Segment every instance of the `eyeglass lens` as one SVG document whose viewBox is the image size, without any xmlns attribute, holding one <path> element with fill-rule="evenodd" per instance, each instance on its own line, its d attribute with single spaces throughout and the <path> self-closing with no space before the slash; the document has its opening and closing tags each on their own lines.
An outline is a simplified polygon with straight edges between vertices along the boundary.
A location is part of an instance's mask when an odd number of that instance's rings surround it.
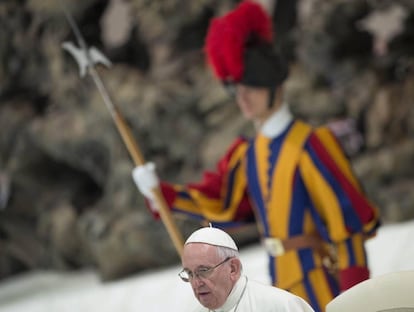
<svg viewBox="0 0 414 312">
<path fill-rule="evenodd" d="M 212 267 L 202 267 L 197 269 L 193 272 L 189 270 L 184 269 L 178 274 L 181 279 L 185 282 L 189 282 L 190 281 L 195 277 L 204 279 L 209 278 L 207 277 L 211 275 L 214 270 L 215 269 L 226 262 L 232 258 L 233 257 L 228 257 L 218 264 Z"/>
</svg>

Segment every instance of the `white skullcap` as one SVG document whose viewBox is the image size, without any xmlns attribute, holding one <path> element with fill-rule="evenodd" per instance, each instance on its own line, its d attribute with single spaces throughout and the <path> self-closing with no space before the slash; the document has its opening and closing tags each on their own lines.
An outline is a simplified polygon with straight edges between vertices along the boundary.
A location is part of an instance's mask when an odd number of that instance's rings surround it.
<svg viewBox="0 0 414 312">
<path fill-rule="evenodd" d="M 234 241 L 229 234 L 217 228 L 209 227 L 204 227 L 192 233 L 186 241 L 184 245 L 191 243 L 203 243 L 212 245 L 226 247 L 238 251 L 238 249 Z"/>
</svg>

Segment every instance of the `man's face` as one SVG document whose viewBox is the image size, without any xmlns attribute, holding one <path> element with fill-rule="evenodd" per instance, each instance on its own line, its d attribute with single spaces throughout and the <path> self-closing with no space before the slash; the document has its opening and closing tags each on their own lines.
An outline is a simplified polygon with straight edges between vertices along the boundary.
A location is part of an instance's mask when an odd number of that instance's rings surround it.
<svg viewBox="0 0 414 312">
<path fill-rule="evenodd" d="M 209 309 L 217 309 L 223 305 L 237 280 L 238 276 L 231 262 L 233 258 L 214 269 L 207 278 L 196 277 L 194 273 L 193 277 L 190 281 L 195 296 L 202 305 Z M 219 257 L 215 246 L 199 243 L 191 243 L 186 245 L 185 245 L 182 258 L 182 264 L 184 269 L 193 272 L 199 269 L 207 269 L 215 266 L 224 260 Z"/>
<path fill-rule="evenodd" d="M 269 115 L 270 110 L 268 105 L 270 90 L 269 92 L 269 88 L 254 87 L 250 87 L 245 85 L 238 84 L 236 87 L 236 100 L 239 107 L 245 118 L 252 121 L 257 122 L 263 122 Z"/>
</svg>

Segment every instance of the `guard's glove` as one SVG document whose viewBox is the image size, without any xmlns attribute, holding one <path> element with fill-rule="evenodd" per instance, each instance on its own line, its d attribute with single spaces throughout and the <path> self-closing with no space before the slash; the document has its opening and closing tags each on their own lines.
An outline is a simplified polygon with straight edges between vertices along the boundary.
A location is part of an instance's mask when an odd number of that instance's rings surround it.
<svg viewBox="0 0 414 312">
<path fill-rule="evenodd" d="M 146 198 L 149 202 L 150 208 L 155 212 L 159 211 L 159 210 L 156 204 L 155 194 L 153 190 L 159 187 L 160 184 L 159 179 L 155 171 L 155 164 L 151 162 L 148 162 L 143 165 L 137 166 L 133 169 L 132 174 L 133 179 L 139 190 Z"/>
</svg>

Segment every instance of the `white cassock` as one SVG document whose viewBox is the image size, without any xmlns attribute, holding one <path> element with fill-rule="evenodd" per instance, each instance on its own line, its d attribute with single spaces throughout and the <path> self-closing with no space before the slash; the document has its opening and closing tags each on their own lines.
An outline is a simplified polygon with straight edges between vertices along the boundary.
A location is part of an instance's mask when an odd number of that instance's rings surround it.
<svg viewBox="0 0 414 312">
<path fill-rule="evenodd" d="M 247 279 L 247 277 L 242 276 L 235 285 L 229 296 L 221 308 L 210 310 L 201 305 L 192 312 L 206 312 L 210 311 L 219 312 L 251 312 L 255 311 L 266 312 L 315 312 L 308 303 L 301 298 L 284 290 Z"/>
</svg>

